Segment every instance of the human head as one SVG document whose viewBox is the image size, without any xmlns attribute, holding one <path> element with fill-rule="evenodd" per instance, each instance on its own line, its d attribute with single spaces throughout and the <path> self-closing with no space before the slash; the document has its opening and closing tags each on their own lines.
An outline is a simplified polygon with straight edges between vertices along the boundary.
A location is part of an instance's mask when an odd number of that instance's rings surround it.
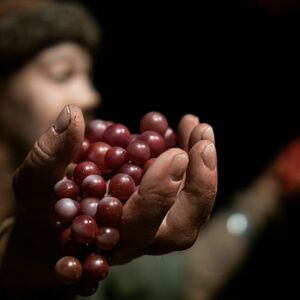
<svg viewBox="0 0 300 300">
<path fill-rule="evenodd" d="M 93 87 L 90 76 L 93 51 L 98 47 L 99 33 L 97 26 L 91 16 L 82 8 L 74 4 L 56 3 L 48 1 L 24 1 L 10 0 L 0 2 L 0 129 L 0 137 L 17 146 L 24 152 L 31 146 L 34 141 L 49 125 L 55 118 L 63 107 L 68 104 L 74 104 L 80 107 L 87 113 L 94 109 L 99 101 L 99 96 Z"/>
</svg>

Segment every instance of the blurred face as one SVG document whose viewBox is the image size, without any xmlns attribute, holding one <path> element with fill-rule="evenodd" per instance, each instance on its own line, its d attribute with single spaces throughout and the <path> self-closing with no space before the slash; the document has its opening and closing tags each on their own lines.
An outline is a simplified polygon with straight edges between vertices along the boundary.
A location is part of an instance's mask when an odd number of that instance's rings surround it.
<svg viewBox="0 0 300 300">
<path fill-rule="evenodd" d="M 56 117 L 65 105 L 69 104 L 73 104 L 81 107 L 85 115 L 90 115 L 99 103 L 99 95 L 93 87 L 90 79 L 91 65 L 91 59 L 89 55 L 81 46 L 71 42 L 57 45 L 43 51 L 26 65 L 17 73 L 12 76 L 1 93 L 1 107 L 0 114 L 2 125 L 6 136 L 8 136 L 27 150 L 42 133 L 55 121 Z"/>
</svg>

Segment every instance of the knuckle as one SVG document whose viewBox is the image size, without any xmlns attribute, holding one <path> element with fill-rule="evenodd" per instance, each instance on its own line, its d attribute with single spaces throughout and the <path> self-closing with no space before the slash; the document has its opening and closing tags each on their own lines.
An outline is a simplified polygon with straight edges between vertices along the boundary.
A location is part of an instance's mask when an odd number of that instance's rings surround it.
<svg viewBox="0 0 300 300">
<path fill-rule="evenodd" d="M 190 184 L 189 186 L 185 188 L 185 192 L 186 196 L 190 199 L 195 199 L 196 202 L 198 202 L 200 198 L 203 203 L 209 203 L 214 202 L 217 192 L 217 186 L 211 182 L 207 182 L 206 185 L 199 186 L 199 184 L 195 183 Z"/>
<path fill-rule="evenodd" d="M 174 190 L 170 188 L 166 187 L 165 188 L 161 187 L 157 187 L 152 190 L 152 193 L 153 197 L 164 199 L 173 197 L 176 194 Z"/>
<path fill-rule="evenodd" d="M 165 207 L 167 209 L 174 203 L 176 195 L 176 191 L 173 191 L 172 189 L 165 187 L 166 188 L 154 187 L 152 188 L 142 189 L 138 191 L 142 199 L 146 199 L 153 204 L 153 207 L 157 207 L 158 204 L 160 208 L 162 208 L 161 209 Z"/>
<path fill-rule="evenodd" d="M 209 202 L 214 201 L 214 200 L 216 197 L 217 192 L 217 188 L 216 187 L 214 188 L 209 188 L 207 191 L 206 196 Z"/>
<path fill-rule="evenodd" d="M 52 155 L 50 148 L 44 143 L 39 140 L 37 141 L 36 141 L 32 149 L 29 154 L 29 159 L 32 163 L 33 165 L 38 167 L 41 166 L 45 165 L 45 163 L 48 163 L 54 161 L 54 157 Z"/>
<path fill-rule="evenodd" d="M 140 195 L 144 198 L 149 198 L 160 199 L 171 198 L 175 196 L 177 192 L 178 187 L 174 185 L 173 186 L 169 184 L 164 180 L 163 179 L 160 183 L 156 182 L 152 182 L 152 183 L 146 186 L 141 186 L 140 190 L 139 191 Z"/>
</svg>

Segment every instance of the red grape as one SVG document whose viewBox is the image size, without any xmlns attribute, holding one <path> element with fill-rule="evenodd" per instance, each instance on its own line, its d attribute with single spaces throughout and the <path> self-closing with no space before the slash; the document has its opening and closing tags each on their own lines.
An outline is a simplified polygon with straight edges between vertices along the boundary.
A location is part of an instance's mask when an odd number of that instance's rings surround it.
<svg viewBox="0 0 300 300">
<path fill-rule="evenodd" d="M 138 138 L 144 141 L 149 145 L 151 152 L 151 157 L 156 157 L 160 155 L 165 149 L 165 142 L 163 137 L 158 133 L 154 131 L 144 131 Z"/>
<path fill-rule="evenodd" d="M 79 211 L 79 206 L 80 206 L 78 202 L 73 200 L 69 198 L 63 198 L 59 200 L 54 204 L 54 210 L 56 218 L 59 222 L 63 223 L 67 223 L 72 221 L 77 215 Z"/>
<path fill-rule="evenodd" d="M 86 177 L 85 177 L 83 181 L 81 186 L 83 197 L 95 197 L 100 199 L 105 195 L 106 189 L 106 183 L 105 181 L 101 176 L 97 175 L 90 175 Z"/>
<path fill-rule="evenodd" d="M 126 164 L 122 166 L 119 171 L 120 173 L 124 173 L 130 175 L 133 179 L 134 180 L 136 185 L 139 185 L 142 178 L 144 172 L 142 168 L 136 165 L 132 164 Z"/>
<path fill-rule="evenodd" d="M 61 283 L 68 284 L 72 284 L 79 280 L 81 276 L 83 268 L 80 262 L 77 258 L 70 256 L 67 256 L 60 258 L 57 262 L 55 266 L 56 276 L 57 274 L 58 279 Z"/>
<path fill-rule="evenodd" d="M 96 281 L 100 281 L 102 280 L 108 275 L 109 267 L 107 260 L 102 256 L 94 253 L 93 253 L 88 256 L 88 257 L 84 262 L 83 267 L 83 271 L 84 277 L 85 277 L 90 280 Z"/>
<path fill-rule="evenodd" d="M 88 148 L 87 159 L 90 161 L 94 162 L 99 168 L 101 172 L 108 172 L 108 169 L 105 162 L 105 157 L 107 152 L 111 147 L 110 145 L 104 142 L 97 142 L 92 144 L 91 145 L 89 149 Z"/>
<path fill-rule="evenodd" d="M 177 137 L 174 131 L 172 130 L 174 129 L 168 128 L 165 133 L 164 136 L 165 143 L 166 147 L 166 149 L 168 149 L 176 146 L 177 141 Z"/>
<path fill-rule="evenodd" d="M 107 276 L 113 253 L 121 237 L 119 227 L 122 220 L 123 205 L 133 194 L 140 183 L 145 172 L 162 152 L 176 144 L 176 133 L 168 126 L 168 122 L 164 115 L 158 112 L 150 112 L 141 119 L 140 126 L 141 134 L 131 134 L 128 128 L 121 124 L 100 120 L 93 120 L 86 126 L 85 139 L 74 159 L 75 164 L 70 164 L 67 169 L 68 179 L 60 180 L 54 187 L 54 195 L 57 201 L 53 206 L 57 221 L 60 225 L 58 230 L 58 245 L 64 255 L 77 255 L 83 263 L 71 256 L 65 256 L 58 261 L 55 268 L 58 277 L 62 283 L 71 284 L 75 283 L 74 289 L 81 296 L 91 296 L 98 289 L 98 282 Z"/>
<path fill-rule="evenodd" d="M 98 230 L 98 231 L 95 238 L 95 243 L 96 245 L 99 249 L 108 251 L 113 250 L 113 249 L 117 244 L 120 238 L 119 230 L 115 229 L 117 228 L 107 227 L 100 227 Z"/>
<path fill-rule="evenodd" d="M 155 131 L 162 135 L 163 136 L 166 131 L 168 127 L 168 122 L 165 116 L 162 114 L 158 112 L 150 112 L 148 113 L 142 117 L 140 124 L 140 131 L 142 132 L 150 130 L 151 131 Z"/>
<path fill-rule="evenodd" d="M 84 178 L 90 175 L 97 174 L 95 175 L 100 175 L 100 171 L 96 164 L 90 161 L 86 161 L 79 163 L 75 168 L 73 173 L 74 181 L 80 186 Z"/>
<path fill-rule="evenodd" d="M 84 198 L 80 203 L 80 214 L 84 215 L 88 215 L 94 218 L 96 216 L 98 208 L 99 200 L 100 199 L 90 197 L 88 198 Z"/>
<path fill-rule="evenodd" d="M 67 179 L 63 179 L 59 181 L 54 185 L 54 194 L 56 199 L 66 198 L 70 198 L 75 200 L 79 194 L 79 188 L 74 181 Z"/>
<path fill-rule="evenodd" d="M 87 151 L 90 145 L 90 144 L 89 140 L 85 139 L 84 140 L 82 143 L 81 147 L 75 156 L 73 160 L 73 162 L 78 163 L 85 160 L 86 159 Z"/>
<path fill-rule="evenodd" d="M 97 230 L 97 225 L 95 221 L 91 216 L 85 215 L 80 215 L 75 218 L 72 223 L 71 227 L 71 231 L 72 239 L 81 243 L 87 243 L 92 242 L 96 234 Z"/>
<path fill-rule="evenodd" d="M 102 141 L 104 131 L 107 129 L 108 125 L 108 124 L 106 121 L 98 119 L 97 119 L 88 123 L 87 127 L 86 125 L 86 130 L 85 135 L 88 140 L 92 143 L 100 141 Z"/>
<path fill-rule="evenodd" d="M 60 249 L 63 254 L 68 255 L 77 255 L 81 252 L 83 245 L 73 240 L 72 241 L 71 233 L 71 229 L 72 228 L 68 227 L 61 231 L 61 232 L 58 238 L 58 244 Z"/>
<path fill-rule="evenodd" d="M 127 154 L 128 160 L 134 163 L 139 165 L 145 163 L 150 157 L 150 148 L 146 142 L 141 140 L 137 140 L 130 143 L 127 148 Z"/>
<path fill-rule="evenodd" d="M 106 129 L 103 135 L 103 140 L 107 143 L 112 146 L 119 146 L 125 148 L 126 148 L 130 140 L 130 133 L 129 129 L 125 126 L 121 124 L 114 124 L 112 125 Z"/>
<path fill-rule="evenodd" d="M 111 169 L 115 171 L 118 171 L 123 164 L 127 162 L 127 152 L 124 148 L 115 146 L 115 147 L 110 148 L 107 152 L 105 158 L 106 165 Z"/>
<path fill-rule="evenodd" d="M 124 202 L 134 193 L 135 189 L 135 183 L 131 176 L 128 175 L 123 173 L 119 173 L 112 177 L 109 184 L 109 192 L 112 196 L 117 198 Z"/>
<path fill-rule="evenodd" d="M 105 197 L 99 202 L 98 206 L 98 210 L 96 216 L 98 221 L 103 225 L 109 226 L 116 227 L 119 225 L 121 219 L 122 213 L 123 205 L 121 201 L 114 197 Z"/>
</svg>

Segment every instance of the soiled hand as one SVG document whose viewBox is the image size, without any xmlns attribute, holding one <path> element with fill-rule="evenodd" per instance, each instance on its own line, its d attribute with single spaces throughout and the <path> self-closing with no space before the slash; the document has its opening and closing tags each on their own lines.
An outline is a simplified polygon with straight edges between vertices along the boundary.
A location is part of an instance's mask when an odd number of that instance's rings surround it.
<svg viewBox="0 0 300 300">
<path fill-rule="evenodd" d="M 200 124 L 197 118 L 191 115 L 186 115 L 181 120 L 178 129 L 179 144 L 180 148 L 169 149 L 160 156 L 146 173 L 138 189 L 124 205 L 122 222 L 120 226 L 121 240 L 114 254 L 113 263 L 124 263 L 144 254 L 161 254 L 188 248 L 195 242 L 202 224 L 206 222 L 213 206 L 217 187 L 216 153 L 212 128 L 206 124 Z M 18 206 L 15 225 L 8 243 L 2 271 L 6 269 L 6 281 L 10 281 L 10 275 L 17 271 L 19 280 L 25 286 L 41 286 L 49 284 L 53 278 L 53 267 L 58 256 L 56 244 L 56 231 L 51 209 L 52 191 L 53 185 L 63 177 L 66 168 L 78 150 L 84 137 L 84 121 L 81 110 L 69 104 L 61 113 L 54 125 L 50 127 L 46 133 L 40 137 L 14 176 L 14 188 Z"/>
</svg>

